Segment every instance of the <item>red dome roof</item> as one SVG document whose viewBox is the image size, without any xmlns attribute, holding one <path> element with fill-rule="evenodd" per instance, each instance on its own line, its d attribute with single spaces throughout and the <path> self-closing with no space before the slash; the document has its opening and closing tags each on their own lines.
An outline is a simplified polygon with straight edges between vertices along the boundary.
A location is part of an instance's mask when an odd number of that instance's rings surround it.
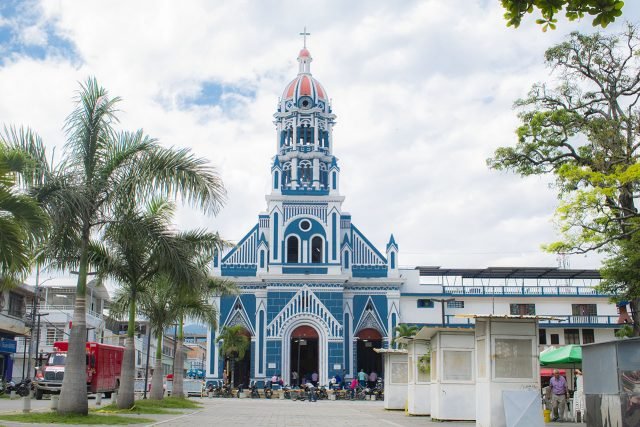
<svg viewBox="0 0 640 427">
<path fill-rule="evenodd" d="M 320 83 L 310 75 L 303 74 L 299 75 L 286 86 L 281 99 L 285 100 L 307 96 L 312 97 L 316 101 L 321 100 L 326 102 L 327 100 L 326 92 Z"/>
<path fill-rule="evenodd" d="M 303 48 L 299 53 L 298 57 L 300 58 L 305 57 L 310 57 L 310 52 L 305 48 Z"/>
</svg>

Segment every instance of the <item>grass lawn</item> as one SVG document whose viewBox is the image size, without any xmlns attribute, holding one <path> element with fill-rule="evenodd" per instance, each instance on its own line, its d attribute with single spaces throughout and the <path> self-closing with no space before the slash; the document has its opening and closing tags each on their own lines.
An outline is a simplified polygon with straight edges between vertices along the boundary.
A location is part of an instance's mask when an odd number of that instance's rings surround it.
<svg viewBox="0 0 640 427">
<path fill-rule="evenodd" d="M 109 405 L 99 409 L 95 409 L 95 413 L 112 413 L 125 414 L 129 413 L 142 414 L 170 414 L 181 413 L 170 409 L 197 409 L 202 407 L 201 404 L 185 398 L 173 398 L 169 397 L 161 400 L 152 400 L 148 399 L 144 400 L 136 400 L 133 408 L 129 409 L 118 409 L 115 404 Z"/>
<path fill-rule="evenodd" d="M 80 415 L 61 415 L 54 412 L 46 413 L 12 414 L 8 415 L 4 414 L 0 415 L 0 420 L 27 423 L 59 424 L 102 425 L 119 425 L 149 423 L 153 422 L 156 420 L 146 418 L 109 415 L 111 416 L 92 414 L 86 416 Z"/>
</svg>

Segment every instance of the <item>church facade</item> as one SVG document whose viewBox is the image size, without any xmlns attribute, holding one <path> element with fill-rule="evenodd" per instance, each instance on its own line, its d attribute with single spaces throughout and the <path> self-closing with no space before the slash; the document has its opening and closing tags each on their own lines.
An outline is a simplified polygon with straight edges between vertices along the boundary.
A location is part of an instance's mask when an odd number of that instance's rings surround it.
<svg viewBox="0 0 640 427">
<path fill-rule="evenodd" d="M 322 384 L 334 375 L 351 377 L 359 370 L 382 372 L 382 362 L 372 348 L 386 347 L 398 322 L 401 279 L 398 267 L 398 247 L 392 235 L 383 250 L 376 248 L 354 224 L 350 214 L 341 210 L 344 198 L 340 193 L 340 168 L 334 152 L 333 128 L 336 118 L 326 90 L 310 73 L 312 58 L 305 46 L 298 55 L 299 73 L 285 88 L 274 115 L 276 130 L 275 156 L 271 168 L 271 192 L 267 196 L 267 209 L 258 215 L 257 222 L 237 245 L 214 259 L 214 274 L 234 281 L 239 286 L 240 295 L 217 298 L 215 302 L 219 308 L 218 328 L 208 332 L 207 379 L 221 379 L 228 366 L 220 355 L 216 337 L 224 327 L 240 325 L 252 344 L 243 361 L 236 362 L 234 375 L 236 384 L 263 380 L 277 374 L 290 383 L 294 371 L 302 378 L 317 373 Z"/>
</svg>

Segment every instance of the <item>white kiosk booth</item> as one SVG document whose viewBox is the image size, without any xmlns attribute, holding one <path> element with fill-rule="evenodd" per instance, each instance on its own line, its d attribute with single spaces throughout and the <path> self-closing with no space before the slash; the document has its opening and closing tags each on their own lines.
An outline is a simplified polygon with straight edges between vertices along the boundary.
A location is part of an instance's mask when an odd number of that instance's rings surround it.
<svg viewBox="0 0 640 427">
<path fill-rule="evenodd" d="M 408 369 L 407 402 L 407 413 L 410 415 L 430 415 L 431 411 L 431 362 L 430 335 L 428 335 L 428 328 L 422 328 L 417 334 L 411 337 L 401 337 L 397 339 L 398 342 L 406 345 Z"/>
<path fill-rule="evenodd" d="M 475 329 L 476 369 L 477 374 L 476 385 L 476 427 L 506 427 L 508 417 L 510 425 L 543 426 L 543 420 L 540 395 L 540 371 L 538 353 L 538 319 L 543 317 L 533 316 L 461 315 L 457 317 L 475 317 Z"/>
<path fill-rule="evenodd" d="M 373 350 L 376 352 L 383 355 L 384 363 L 384 408 L 392 410 L 404 410 L 406 406 L 407 402 L 408 363 L 407 358 L 407 351 L 403 349 L 388 349 L 382 348 Z"/>
<path fill-rule="evenodd" d="M 434 328 L 424 328 L 418 333 L 426 339 L 430 339 L 431 347 L 431 384 L 430 388 L 431 416 L 432 420 L 476 420 L 476 398 L 475 371 L 474 367 L 475 353 L 474 330 L 470 328 L 452 327 L 436 327 Z"/>
</svg>

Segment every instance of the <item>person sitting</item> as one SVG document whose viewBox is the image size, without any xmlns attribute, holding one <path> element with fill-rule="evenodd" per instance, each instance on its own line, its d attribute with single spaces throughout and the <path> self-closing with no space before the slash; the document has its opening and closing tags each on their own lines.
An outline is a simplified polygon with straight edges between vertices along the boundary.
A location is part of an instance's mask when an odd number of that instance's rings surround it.
<svg viewBox="0 0 640 427">
<path fill-rule="evenodd" d="M 336 377 L 334 376 L 330 379 L 329 384 L 329 388 L 331 389 L 335 389 L 336 387 Z"/>
</svg>

